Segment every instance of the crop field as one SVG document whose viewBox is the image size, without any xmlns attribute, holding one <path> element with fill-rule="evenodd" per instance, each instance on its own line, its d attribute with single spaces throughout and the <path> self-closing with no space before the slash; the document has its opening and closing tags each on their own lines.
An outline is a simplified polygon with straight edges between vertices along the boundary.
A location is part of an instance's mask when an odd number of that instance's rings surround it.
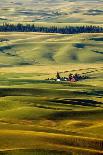
<svg viewBox="0 0 103 155">
<path fill-rule="evenodd" d="M 103 0 L 74 0 L 41 0 L 43 1 L 33 0 L 30 1 L 26 0 L 4 0 L 0 0 L 0 20 L 1 24 L 3 22 L 46 22 L 69 23 L 86 23 L 99 24 L 103 24 L 103 19 L 102 21 L 103 13 Z"/>
<path fill-rule="evenodd" d="M 27 32 L 29 33 L 23 33 L 15 32 L 5 33 L 1 32 L 0 35 L 0 66 L 11 66 L 32 65 L 51 65 L 49 64 L 56 65 L 60 65 L 72 63 L 80 63 L 84 64 L 89 63 L 102 63 L 103 59 L 103 35 L 102 33 L 96 34 L 77 34 L 69 35 L 59 34 L 33 33 Z"/>
<path fill-rule="evenodd" d="M 0 30 L 6 32 L 0 32 L 0 155 L 103 155 L 103 35 L 102 31 L 103 23 L 103 0 L 0 0 Z M 67 80 L 72 73 L 74 80 Z M 57 28 L 65 28 L 61 31 L 53 31 Z M 66 26 L 72 26 L 72 29 L 67 31 Z M 70 32 L 73 34 L 59 34 L 65 32 Z M 62 80 L 56 78 L 59 73 Z M 33 24 L 35 25 L 35 31 L 34 33 Z M 31 31 L 33 32 L 24 32 L 24 30 Z M 77 74 L 79 78 L 75 79 Z M 80 30 L 76 31 L 78 27 Z M 16 29 L 14 28 L 16 23 Z M 15 30 L 19 32 L 14 32 Z"/>
<path fill-rule="evenodd" d="M 103 79 L 103 65 L 99 63 L 100 64 L 80 64 L 56 65 L 52 65 L 44 66 L 46 65 L 19 66 L 1 67 L 0 70 L 0 150 L 2 155 L 9 155 L 13 154 L 18 155 L 26 154 L 35 155 L 64 155 L 68 154 L 72 155 L 73 153 L 77 155 L 94 155 L 103 154 L 103 95 L 103 85 L 102 87 Z M 61 76 L 66 76 L 70 73 L 74 73 L 85 74 L 89 76 L 89 79 L 84 80 L 73 83 L 67 82 L 62 82 L 48 81 L 44 79 L 49 78 L 55 78 L 56 73 L 59 69 Z M 18 35 L 14 36 L 14 38 L 19 36 Z"/>
<path fill-rule="evenodd" d="M 5 33 L 1 32 L 0 35 L 0 155 L 20 155 L 24 154 L 37 155 L 62 155 L 66 154 L 87 155 L 92 155 L 103 154 L 103 103 L 103 66 L 102 62 L 103 58 L 103 34 L 77 34 L 73 35 L 36 33 L 19 33 L 13 32 Z M 71 73 L 74 74 L 76 73 L 90 77 L 87 79 L 72 83 L 70 82 L 58 82 L 45 80 L 49 78 L 55 78 L 58 70 L 61 76 L 67 76 Z"/>
</svg>

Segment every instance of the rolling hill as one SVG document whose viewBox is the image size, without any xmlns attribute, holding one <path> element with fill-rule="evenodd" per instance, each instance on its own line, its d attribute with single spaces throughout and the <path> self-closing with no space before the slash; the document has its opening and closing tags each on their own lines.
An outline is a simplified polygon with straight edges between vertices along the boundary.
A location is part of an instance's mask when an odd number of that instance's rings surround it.
<svg viewBox="0 0 103 155">
<path fill-rule="evenodd" d="M 103 0 L 60 0 L 42 0 L 40 1 L 36 0 L 0 0 L 0 22 L 43 22 L 49 22 L 68 23 L 90 23 L 103 24 L 103 19 L 102 21 L 103 13 Z"/>
<path fill-rule="evenodd" d="M 69 65 L 65 65 L 59 66 L 55 65 L 49 66 L 34 66 L 4 67 L 0 68 L 0 155 L 24 155 L 63 155 L 69 154 L 82 155 L 102 155 L 103 153 L 103 100 L 103 84 L 103 66 L 100 64 L 88 64 L 82 65 L 75 64 Z M 61 76 L 67 75 L 73 73 L 85 74 L 89 76 L 89 79 L 79 81 L 74 83 L 68 82 L 64 82 L 48 81 L 43 79 L 46 78 L 55 77 L 57 69 L 61 72 Z"/>
<path fill-rule="evenodd" d="M 0 32 L 0 155 L 46 155 L 98 155 L 103 155 L 103 33 L 97 32 L 99 33 L 86 33 L 70 34 L 51 33 L 35 32 L 24 32 L 23 28 L 21 32 L 15 32 L 12 26 L 13 32 L 4 32 Z M 20 23 L 25 25 L 34 24 L 38 27 L 43 26 L 47 28 L 52 26 L 62 28 L 70 25 L 74 26 L 78 25 L 82 26 L 91 25 L 95 31 L 95 25 L 99 28 L 103 26 L 103 0 L 0 0 L 0 26 L 4 23 L 16 24 Z M 71 75 L 81 75 L 78 77 L 88 77 L 86 78 L 82 78 L 74 82 L 70 81 L 56 81 L 56 75 L 58 71 L 63 80 Z M 7 26 L 6 29 L 8 31 Z"/>
<path fill-rule="evenodd" d="M 16 33 L 9 32 L 11 33 L 0 33 L 0 65 L 3 66 L 25 65 L 29 65 L 58 64 L 80 63 L 102 63 L 103 59 L 103 34 L 78 34 L 72 35 L 56 34 L 36 33 Z"/>
</svg>

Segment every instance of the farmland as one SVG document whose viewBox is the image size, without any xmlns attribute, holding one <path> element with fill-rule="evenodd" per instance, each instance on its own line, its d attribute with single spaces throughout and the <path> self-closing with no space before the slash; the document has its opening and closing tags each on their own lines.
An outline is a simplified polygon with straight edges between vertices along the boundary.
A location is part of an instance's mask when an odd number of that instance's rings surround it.
<svg viewBox="0 0 103 155">
<path fill-rule="evenodd" d="M 31 65 L 44 65 L 51 64 L 60 65 L 72 63 L 102 63 L 103 59 L 103 35 L 102 33 L 96 34 L 97 33 L 91 34 L 71 34 L 73 35 L 59 34 L 33 33 L 27 32 L 29 33 L 23 33 L 15 32 L 5 33 L 1 32 L 0 35 L 0 66 L 10 66 Z"/>
<path fill-rule="evenodd" d="M 103 0 L 43 0 L 37 1 L 39 0 L 0 0 L 0 155 L 103 155 L 103 32 Z M 80 75 L 80 77 L 88 77 L 86 78 L 82 78 L 74 82 L 72 81 L 68 81 L 56 80 L 57 71 L 60 75 L 61 79 L 73 75 Z M 67 33 L 67 27 L 69 28 L 72 27 L 71 33 Z M 37 31 L 33 31 L 33 23 L 35 27 Z M 52 31 L 55 29 L 60 31 Z"/>
<path fill-rule="evenodd" d="M 1 24 L 3 22 L 45 22 L 68 23 L 86 23 L 99 24 L 103 24 L 102 18 L 103 14 L 103 0 L 98 0 L 100 1 L 94 0 L 81 0 L 83 1 L 78 0 L 74 1 L 75 0 L 44 0 L 40 1 L 34 0 L 30 1 L 24 0 L 15 1 L 17 0 L 0 0 L 0 20 Z"/>
<path fill-rule="evenodd" d="M 102 132 L 103 124 L 103 85 L 102 87 L 103 79 L 103 67 L 102 63 L 103 57 L 102 45 L 103 39 L 103 33 L 68 34 L 59 34 L 31 32 L 1 32 L 0 35 L 0 154 L 12 155 L 23 155 L 21 154 L 40 155 L 55 155 L 73 154 L 80 155 L 91 155 L 103 154 L 103 130 Z M 89 77 L 88 79 L 84 79 L 80 81 L 72 83 L 67 81 L 65 82 L 47 81 L 48 78 L 52 79 L 56 77 L 56 72 L 59 71 L 61 76 L 67 76 L 71 73 L 73 74 L 77 73 L 81 75 L 85 75 Z"/>
<path fill-rule="evenodd" d="M 20 149 L 28 149 L 25 153 L 37 154 L 68 154 L 74 152 L 77 154 L 103 154 L 102 146 L 103 138 L 102 136 L 103 134 L 102 130 L 103 126 L 103 100 L 102 95 L 103 89 L 102 84 L 103 68 L 102 64 L 76 64 L 70 64 L 68 65 L 64 65 L 34 66 L 27 66 L 5 67 L 1 67 L 0 72 L 0 137 L 0 150 L 15 150 L 14 153 L 18 155 L 23 153 L 23 150 L 19 152 Z M 44 80 L 46 78 L 55 77 L 57 69 L 60 71 L 62 76 L 67 75 L 72 72 L 73 73 L 86 74 L 91 78 L 86 80 L 80 81 L 76 83 L 62 82 L 61 83 L 55 82 L 51 82 Z M 11 151 L 7 151 L 6 154 L 9 155 Z M 83 142 L 85 139 L 85 143 Z"/>
</svg>

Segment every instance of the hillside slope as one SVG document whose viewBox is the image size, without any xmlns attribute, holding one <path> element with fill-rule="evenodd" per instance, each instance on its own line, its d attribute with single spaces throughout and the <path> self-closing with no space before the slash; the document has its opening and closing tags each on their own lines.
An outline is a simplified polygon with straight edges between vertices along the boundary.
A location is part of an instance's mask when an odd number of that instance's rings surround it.
<svg viewBox="0 0 103 155">
<path fill-rule="evenodd" d="M 26 65 L 41 64 L 39 65 L 48 64 L 58 64 L 79 63 L 99 63 L 103 61 L 103 34 L 79 34 L 71 35 L 55 34 L 35 33 L 0 33 L 0 65 L 3 66 L 8 65 L 6 66 L 13 65 Z"/>
<path fill-rule="evenodd" d="M 44 21 L 51 22 L 60 22 L 65 23 L 63 22 L 70 23 L 94 23 L 103 24 L 103 19 L 102 21 L 103 13 L 103 0 L 60 0 L 40 0 L 42 1 L 34 0 L 0 0 L 0 22 L 6 22 L 10 21 L 14 22 L 24 22 L 22 21 L 31 22 L 39 22 L 37 21 L 44 22 Z"/>
<path fill-rule="evenodd" d="M 46 66 L 38 66 L 8 67 L 0 68 L 0 155 L 68 155 L 102 155 L 103 153 L 103 88 L 103 66 L 100 64 L 70 65 L 64 65 L 61 67 L 56 65 Z M 74 83 L 68 82 L 61 82 L 42 80 L 46 78 L 55 77 L 57 69 L 58 68 L 62 76 L 66 75 L 66 78 L 69 73 L 77 73 L 81 75 L 85 74 L 89 76 L 89 79 L 79 81 Z M 25 149 L 21 151 L 20 149 Z"/>
</svg>

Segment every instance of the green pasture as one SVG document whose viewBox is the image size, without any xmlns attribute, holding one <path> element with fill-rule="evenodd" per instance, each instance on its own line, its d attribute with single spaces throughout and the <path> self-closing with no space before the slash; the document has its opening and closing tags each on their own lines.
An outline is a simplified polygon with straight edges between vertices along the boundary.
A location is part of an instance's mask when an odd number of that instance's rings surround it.
<svg viewBox="0 0 103 155">
<path fill-rule="evenodd" d="M 34 33 L 30 32 L 26 33 L 6 32 L 8 33 L 0 32 L 0 155 L 77 155 L 103 155 L 103 33 L 77 34 L 72 34 L 68 35 L 64 34 L 38 33 Z M 31 0 L 33 1 L 23 0 L 0 0 L 0 25 L 4 23 L 13 23 L 34 24 L 38 26 L 44 26 L 48 27 L 52 26 L 63 27 L 71 25 L 73 26 L 90 25 L 103 26 L 103 0 L 98 1 L 94 0 L 87 1 L 85 0 L 66 0 L 68 1 L 60 0 L 45 1 Z M 61 77 L 68 77 L 70 73 L 74 74 L 77 73 L 83 76 L 88 76 L 88 79 L 84 79 L 74 82 L 63 81 L 59 82 L 53 80 L 56 76 L 56 72 L 59 72 Z"/>
<path fill-rule="evenodd" d="M 103 24 L 102 18 L 103 14 L 103 9 L 102 0 L 99 0 L 99 2 L 95 0 L 88 0 L 90 1 L 85 0 L 79 1 L 81 0 L 75 0 L 77 1 L 71 0 L 73 1 L 69 0 L 65 1 L 66 0 L 51 0 L 53 1 L 44 0 L 40 1 L 40 2 L 36 0 L 31 1 L 23 0 L 19 1 L 15 0 L 16 1 L 5 0 L 1 0 L 0 3 L 0 8 L 1 6 L 0 13 L 0 23 L 7 22 L 39 22 L 66 23 L 86 23 L 99 24 Z"/>
<path fill-rule="evenodd" d="M 72 63 L 102 63 L 103 59 L 103 50 L 102 52 L 103 44 L 103 34 L 79 34 L 71 35 L 55 34 L 35 33 L 0 33 L 0 66 L 11 66 L 32 65 L 40 65 L 53 64 L 57 65 L 58 64 L 60 65 Z"/>
<path fill-rule="evenodd" d="M 82 154 L 90 155 L 101 154 L 103 153 L 102 146 L 101 144 L 103 140 L 103 130 L 102 132 L 103 124 L 103 100 L 102 93 L 103 95 L 102 78 L 103 72 L 102 65 L 98 64 L 94 66 L 90 65 L 82 65 L 74 67 L 72 66 L 70 71 L 69 66 L 63 66 L 64 70 L 61 69 L 61 76 L 67 76 L 70 72 L 74 73 L 77 72 L 81 74 L 85 72 L 89 77 L 89 79 L 80 81 L 75 83 L 50 81 L 44 80 L 47 78 L 55 77 L 56 73 L 56 69 L 55 66 L 49 66 L 49 73 L 46 66 L 32 66 L 33 67 L 30 71 L 30 66 L 1 68 L 0 73 L 0 149 L 2 154 L 4 153 L 7 155 L 15 154 L 20 155 L 25 152 L 28 154 L 38 154 L 42 155 L 49 154 L 69 154 L 71 155 L 73 152 L 77 155 L 81 153 Z M 68 72 L 64 72 L 68 69 Z M 42 67 L 45 69 L 43 71 Z M 9 150 L 14 150 L 13 152 Z M 19 150 L 24 149 L 21 151 Z"/>
</svg>

